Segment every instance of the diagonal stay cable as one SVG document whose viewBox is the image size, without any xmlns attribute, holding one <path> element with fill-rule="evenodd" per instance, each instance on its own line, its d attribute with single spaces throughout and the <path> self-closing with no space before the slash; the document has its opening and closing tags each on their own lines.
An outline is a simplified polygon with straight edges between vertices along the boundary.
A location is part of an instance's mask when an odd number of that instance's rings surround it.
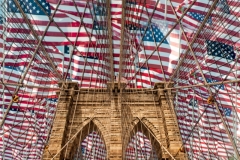
<svg viewBox="0 0 240 160">
<path fill-rule="evenodd" d="M 54 70 L 54 71 L 61 80 L 62 78 L 60 74 L 56 69 L 56 67 L 53 62 L 42 43 L 42 42 L 39 38 L 37 33 L 30 22 L 27 16 L 21 7 L 18 1 L 16 0 L 14 0 L 14 1 L 16 5 L 19 9 L 24 19 L 27 23 L 27 24 L 31 31 L 35 39 L 39 42 L 41 42 L 38 45 L 36 51 L 39 47 L 42 48 L 43 52 L 47 58 L 47 59 L 50 63 L 52 67 Z M 45 37 L 45 34 L 43 34 L 43 37 Z"/>
<path fill-rule="evenodd" d="M 21 35 L 22 31 L 20 30 L 28 30 L 28 33 L 30 30 L 26 28 L 27 27 L 18 23 L 20 22 L 15 19 L 17 18 L 13 18 L 14 16 L 17 17 L 17 16 L 16 12 L 12 12 L 14 13 L 12 14 L 5 12 L 4 11 L 4 16 L 10 18 L 8 19 L 11 19 L 4 23 L 4 29 L 3 33 L 5 42 L 4 47 L 4 56 L 2 60 L 1 65 L 2 66 L 5 59 L 8 52 L 12 51 L 12 46 L 14 50 L 15 47 L 20 47 L 19 44 L 19 38 L 24 41 L 20 42 L 21 46 L 21 48 L 27 47 L 32 49 L 32 51 L 34 51 L 36 47 L 35 46 L 28 43 L 27 42 L 28 40 L 35 41 L 31 35 L 32 34 L 28 34 L 26 37 L 26 34 Z M 11 31 L 7 31 L 8 30 L 11 30 L 12 28 L 17 30 L 17 33 L 13 33 L 12 35 Z M 22 50 L 19 52 L 30 55 L 26 50 Z M 38 59 L 39 59 L 39 55 L 37 54 L 34 61 Z M 9 39 L 6 43 L 6 39 L 9 38 L 12 43 L 10 45 Z M 14 38 L 17 36 L 17 39 Z M 24 61 L 22 58 L 21 61 Z M 25 62 L 28 62 L 26 59 Z M 9 49 L 5 49 L 5 47 L 7 48 Z M 13 54 L 17 56 L 17 55 L 13 53 Z M 5 8 L 4 8 L 5 10 L 7 9 Z M 8 32 L 7 35 L 6 32 Z M 43 55 L 41 56 L 42 58 L 43 56 Z M 43 58 L 40 61 L 42 61 Z M 44 59 L 48 59 L 46 58 L 44 58 Z M 14 61 L 16 62 L 18 60 Z M 19 34 L 18 32 L 19 30 Z M 6 51 L 7 53 L 5 53 Z M 16 59 L 18 58 L 14 58 Z M 49 70 L 51 70 L 50 68 Z M 29 58 L 30 60 L 30 57 Z"/>
<path fill-rule="evenodd" d="M 68 66 L 66 71 L 66 75 L 64 77 L 64 72 L 63 75 L 64 79 L 66 80 L 69 70 L 70 69 L 73 57 L 73 55 L 74 49 L 73 49 L 70 54 L 70 57 Z M 88 1 L 87 2 L 85 5 L 84 10 L 82 16 L 80 16 L 80 14 L 76 5 L 76 4 L 75 0 L 73 0 L 75 8 L 77 11 L 77 13 L 79 17 L 81 22 L 83 21 L 83 18 L 87 7 Z M 76 44 L 79 37 L 78 37 L 80 33 L 80 29 L 81 29 L 83 23 L 81 23 L 78 28 L 78 30 L 76 38 L 74 42 L 73 47 L 76 47 Z M 86 65 L 86 61 L 84 64 L 84 69 Z M 88 31 L 86 29 L 85 26 L 84 27 L 86 32 Z M 89 39 L 91 39 L 90 36 Z"/>
<path fill-rule="evenodd" d="M 107 9 L 107 16 L 108 30 L 109 44 L 109 48 L 110 54 L 109 52 L 110 56 L 109 54 L 110 58 L 110 65 L 111 79 L 110 77 L 111 82 L 114 82 L 114 57 L 113 46 L 112 42 L 113 43 L 112 33 L 112 29 L 111 22 L 112 24 L 111 17 L 111 0 L 107 0 L 106 4 L 107 6 L 106 5 Z"/>
<path fill-rule="evenodd" d="M 124 39 L 125 31 L 125 19 L 126 11 L 125 13 L 126 0 L 122 0 L 122 8 L 121 23 L 121 34 L 120 49 L 120 53 L 119 68 L 119 73 L 118 77 L 119 83 L 118 81 L 118 86 L 120 89 L 121 81 L 122 74 L 123 64 L 123 60 L 124 62 L 123 58 L 124 44 L 125 37 Z"/>
<path fill-rule="evenodd" d="M 211 7 L 208 12 L 201 24 L 193 38 L 190 44 L 188 49 L 186 50 L 184 55 L 181 60 L 178 64 L 176 68 L 170 78 L 166 86 L 166 89 L 170 83 L 175 75 L 176 75 L 180 68 L 183 62 L 184 61 L 187 54 L 190 50 L 190 47 L 192 47 L 196 40 L 198 36 L 202 30 L 205 25 L 206 21 L 207 23 L 208 18 L 212 12 L 218 1 L 219 0 L 216 0 L 211 6 Z M 179 18 L 178 20 L 179 24 L 181 22 L 181 18 Z M 175 11 L 174 13 L 176 14 Z"/>
<path fill-rule="evenodd" d="M 104 32 L 104 30 L 101 30 L 101 31 L 97 29 L 98 30 L 93 29 L 97 26 L 93 26 L 95 25 L 99 26 L 98 25 L 98 21 L 96 13 L 96 8 L 95 10 L 94 4 L 93 5 L 93 13 L 91 9 L 90 8 L 89 11 L 93 19 L 93 24 L 92 30 L 91 28 L 91 32 L 90 36 L 95 35 L 94 33 L 93 35 L 94 31 L 95 31 L 98 38 L 102 36 L 99 35 L 102 35 Z M 101 48 L 100 55 L 103 52 L 102 47 L 103 43 L 102 39 L 97 39 L 96 41 L 96 45 L 94 45 L 94 48 L 93 48 L 95 52 L 95 56 L 96 55 L 98 47 Z M 86 60 L 84 63 L 84 67 L 82 76 L 81 77 L 81 81 L 80 86 L 82 86 L 83 81 L 85 72 L 86 70 L 87 65 L 86 64 Z M 91 88 L 94 73 L 93 69 L 91 72 L 89 88 Z M 96 67 L 99 69 L 96 70 L 95 71 L 97 73 L 97 77 L 98 75 L 99 71 L 100 73 L 102 72 L 98 70 L 105 65 L 102 64 L 104 63 L 100 63 L 100 62 L 99 58 L 98 61 L 101 65 L 101 67 L 100 66 Z M 90 48 L 91 48 L 89 44 L 88 43 L 87 52 L 89 52 Z M 100 82 L 104 81 L 104 75 L 101 80 L 98 82 L 102 83 Z M 91 8 L 91 6 L 88 1 L 87 3 L 88 7 Z M 103 21 L 102 18 L 103 15 L 100 16 L 101 21 L 100 24 Z M 78 8 L 76 6 L 76 10 L 79 12 Z M 100 46 L 97 45 L 99 45 L 98 42 L 101 41 Z M 96 64 L 95 58 L 93 63 Z M 83 25 L 86 31 L 86 28 L 84 24 Z M 92 2 L 93 4 L 95 2 L 92 1 Z M 96 80 L 97 82 L 97 78 L 96 77 Z M 104 84 L 103 82 L 102 84 Z M 94 24 L 95 23 L 97 24 Z"/>
<path fill-rule="evenodd" d="M 83 22 L 84 15 L 87 7 L 88 5 L 90 8 L 89 1 L 87 1 L 86 5 L 85 3 L 84 11 L 81 17 L 79 13 L 79 10 L 75 1 L 73 1 L 75 8 L 80 19 L 79 22 L 82 22 L 78 29 L 79 31 L 82 25 L 85 30 L 87 34 L 90 39 L 91 44 L 92 43 L 90 35 L 91 37 L 93 30 L 92 28 L 91 34 L 88 33 L 85 25 Z M 87 60 L 87 57 L 85 56 L 80 56 L 83 57 L 84 61 L 84 65 L 83 74 L 81 77 L 80 86 L 81 86 L 83 81 L 82 80 L 84 76 L 86 65 L 87 64 L 92 68 L 92 72 L 94 72 L 98 73 L 98 71 L 97 71 L 91 66 Z M 76 37 L 74 44 L 75 45 L 71 44 L 73 46 L 74 50 L 71 51 L 70 56 L 70 61 L 68 62 L 71 62 L 73 57 L 73 51 L 74 51 L 76 47 L 76 43 L 79 37 L 77 35 L 77 39 Z M 65 77 L 64 75 L 64 79 L 68 78 L 67 77 L 68 70 L 70 69 L 71 63 L 69 63 L 67 68 L 66 75 Z M 54 21 L 53 21 L 56 25 L 56 26 L 63 34 L 66 38 L 71 43 L 68 37 L 66 37 L 66 36 Z M 35 1 L 43 11 L 47 16 L 47 14 L 46 12 L 39 3 L 35 0 Z M 96 49 L 97 48 L 94 48 L 95 52 L 97 52 Z M 82 55 L 80 51 L 77 49 L 81 55 Z M 88 51 L 90 47 L 89 48 L 89 43 L 88 46 Z M 96 75 L 101 78 L 98 74 Z M 91 10 L 90 11 L 91 13 Z"/>
<path fill-rule="evenodd" d="M 92 64 L 91 66 L 87 60 L 87 57 L 82 54 L 82 51 L 81 51 L 75 46 L 73 44 L 69 38 L 69 36 L 68 38 L 59 26 L 54 20 L 53 17 L 49 16 L 46 12 L 46 11 L 42 9 L 42 6 L 41 8 L 46 15 L 47 17 L 48 15 L 49 20 L 55 24 L 58 29 L 69 42 L 72 47 L 73 45 L 73 49 L 78 51 L 83 58 L 84 56 L 84 59 L 86 62 L 91 68 L 98 76 L 98 77 L 102 78 L 101 76 L 97 74 L 97 72 L 92 66 Z M 56 7 L 54 12 L 56 12 L 58 7 L 58 6 Z M 61 4 L 59 3 L 63 0 L 60 0 L 58 4 L 59 5 Z M 40 5 L 39 2 L 38 5 Z M 33 0 L 35 1 L 37 0 Z M 91 42 L 91 39 L 90 40 Z"/>
<path fill-rule="evenodd" d="M 174 156 L 170 153 L 166 147 L 164 147 L 164 146 L 152 132 L 149 128 L 150 127 L 146 126 L 147 125 L 143 122 L 142 121 L 138 116 L 137 118 L 146 128 L 149 132 L 150 134 L 151 132 L 151 134 L 160 145 L 162 148 L 163 146 L 163 148 L 169 155 L 170 156 L 175 160 Z M 121 98 L 122 99 L 124 99 L 127 103 L 126 97 L 125 99 L 122 95 Z M 129 104 L 125 104 L 129 107 L 130 107 Z"/>
<path fill-rule="evenodd" d="M 146 126 L 147 125 L 143 122 L 142 121 L 139 117 L 137 117 L 141 123 L 146 127 L 144 128 L 147 128 L 148 131 L 160 145 L 168 154 L 173 160 L 176 160 L 174 157 L 168 150 L 157 138 L 148 127 L 149 126 Z"/>
<path fill-rule="evenodd" d="M 224 120 L 219 109 L 219 108 L 215 102 L 214 104 L 218 112 L 218 114 L 219 114 L 224 125 L 224 127 L 226 130 L 229 138 L 233 146 L 235 151 L 238 154 L 236 155 L 239 160 L 239 155 L 236 145 L 232 139 L 231 134 L 230 136 L 230 132 L 226 125 Z M 194 58 L 195 62 L 196 62 L 199 69 L 203 78 L 205 83 L 204 84 L 208 83 L 207 82 L 202 70 L 201 69 L 201 68 L 197 60 L 195 55 L 194 54 L 192 47 L 189 43 L 187 39 L 186 35 L 181 24 L 180 25 L 180 26 L 183 32 L 185 38 L 188 43 L 189 47 L 189 49 L 191 52 Z M 214 6 L 213 5 L 216 5 L 218 1 L 219 0 L 217 0 L 213 3 L 212 7 L 211 6 L 212 10 L 210 8 L 210 12 L 209 10 L 207 17 L 206 16 L 204 20 L 207 20 L 208 17 L 214 8 Z M 207 86 L 209 93 L 212 94 L 211 90 L 209 86 L 210 85 L 204 85 Z M 174 10 L 171 2 L 170 1 L 172 9 L 176 17 L 177 17 L 177 16 Z"/>
<path fill-rule="evenodd" d="M 78 134 L 79 133 L 81 132 L 83 127 L 88 124 L 90 124 L 91 121 L 95 118 L 95 114 L 96 114 L 98 110 L 102 110 L 100 109 L 95 109 L 93 115 L 90 116 L 92 117 L 88 117 L 88 119 L 84 121 L 80 124 L 78 126 L 79 130 L 69 139 L 68 140 L 62 147 L 52 158 L 53 159 L 59 154 L 60 154 L 65 147 L 67 147 L 70 142 L 72 142 L 73 139 L 74 141 L 74 139 Z M 100 107 L 100 108 L 104 106 L 103 105 L 111 99 L 111 96 L 110 96 L 105 100 L 107 101 L 104 101 Z M 106 113 L 104 114 L 108 114 L 110 113 Z M 80 90 L 77 91 L 80 92 Z M 81 125 L 84 124 L 84 126 Z M 87 122 L 89 123 L 86 123 Z M 82 128 L 79 128 L 80 127 Z"/>
<path fill-rule="evenodd" d="M 240 159 L 240 157 L 236 144 L 233 139 L 233 138 L 230 133 L 230 131 L 225 122 L 218 106 L 216 103 L 217 102 L 214 102 L 214 106 L 215 106 L 220 117 L 223 123 L 225 129 L 231 142 L 235 152 L 238 159 Z M 183 32 L 183 34 L 187 42 L 189 47 L 188 50 L 190 50 L 193 57 L 196 63 L 199 70 L 204 81 L 204 84 L 208 83 L 207 82 L 203 72 L 195 55 L 193 51 L 192 46 L 194 43 L 197 37 L 190 43 L 192 44 L 189 44 L 189 42 L 184 31 L 182 26 L 180 22 L 180 26 Z M 215 0 L 211 6 L 211 7 L 208 12 L 208 13 L 204 19 L 202 26 L 204 26 L 208 19 L 208 18 L 217 4 L 218 2 L 218 0 Z M 204 86 L 207 87 L 209 93 L 212 95 L 212 92 L 209 86 L 209 85 Z M 176 17 L 177 18 L 176 12 L 174 10 L 171 2 L 170 0 L 171 6 Z M 200 29 L 198 33 L 202 32 L 201 31 Z M 204 27 L 200 28 L 203 29 L 203 28 Z M 167 86 L 169 84 L 168 82 Z M 185 54 L 186 56 L 186 53 Z"/>
<path fill-rule="evenodd" d="M 156 47 L 145 61 L 137 71 L 134 76 L 129 80 L 131 80 L 136 77 L 136 74 L 140 71 L 141 67 L 143 67 L 153 55 L 156 51 L 157 49 L 166 39 L 174 29 L 180 22 L 181 20 L 185 15 L 188 11 L 193 5 L 196 1 L 197 0 L 194 0 L 184 12 L 179 19 L 168 32 L 162 39 Z M 145 35 L 146 31 L 145 29 L 145 32 L 143 36 Z M 151 19 L 152 15 L 150 18 L 151 21 L 152 17 Z M 143 37 L 142 38 L 143 40 Z"/>
<path fill-rule="evenodd" d="M 70 68 L 73 55 L 73 51 L 75 50 L 72 50 L 70 54 L 70 58 L 66 73 L 65 77 L 63 72 L 63 79 L 65 80 L 67 78 L 68 72 Z M 78 35 L 80 31 L 82 24 L 82 22 L 81 24 L 78 28 L 78 30 L 76 38 L 74 42 L 74 45 L 72 46 L 76 47 L 76 43 L 78 39 Z M 49 15 L 48 14 L 45 10 L 40 4 L 37 0 L 34 0 L 35 2 L 41 9 L 45 14 L 45 15 Z M 84 11 L 81 17 L 78 11 L 78 15 L 80 19 L 80 21 L 82 21 L 86 8 L 87 4 L 87 2 L 84 8 Z M 77 8 L 75 1 L 75 0 L 73 1 L 76 8 Z M 55 10 L 56 13 L 57 9 L 57 7 Z M 50 17 L 49 20 L 51 21 Z M 64 34 L 63 31 L 62 33 Z M 53 19 L 52 20 L 53 22 Z M 86 28 L 85 29 L 86 31 Z"/>
<path fill-rule="evenodd" d="M 32 63 L 34 59 L 36 54 L 37 54 L 37 51 L 41 43 L 44 38 L 44 36 L 42 36 L 42 37 L 38 43 L 38 45 L 34 52 L 28 65 L 26 68 L 25 72 L 24 73 L 21 78 L 20 82 L 21 84 L 24 80 L 27 74 L 28 70 L 29 70 Z M 10 104 L 9 104 L 7 109 L 3 117 L 2 116 L 2 120 L 0 124 L 0 128 L 1 128 L 5 121 L 7 115 L 9 111 L 11 106 L 13 103 L 13 99 L 11 99 Z M 25 15 L 24 17 L 26 17 L 25 13 L 23 11 L 17 0 L 14 0 L 14 1 L 17 5 L 17 6 L 22 14 Z M 43 35 L 45 35 L 48 30 L 49 26 L 50 28 L 51 21 L 48 22 L 50 23 L 48 23 Z M 14 94 L 17 94 L 20 88 L 20 86 L 17 86 L 17 87 Z M 56 12 L 57 11 L 55 11 L 52 16 L 54 16 Z M 59 5 L 61 1 L 59 1 L 58 5 L 59 7 Z"/>
</svg>

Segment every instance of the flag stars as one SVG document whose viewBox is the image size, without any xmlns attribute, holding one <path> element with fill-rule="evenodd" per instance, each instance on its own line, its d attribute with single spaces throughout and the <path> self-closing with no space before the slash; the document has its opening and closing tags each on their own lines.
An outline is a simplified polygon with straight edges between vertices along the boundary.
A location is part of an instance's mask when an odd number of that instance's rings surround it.
<svg viewBox="0 0 240 160">
<path fill-rule="evenodd" d="M 207 43 L 207 47 L 208 55 L 213 55 L 219 57 L 226 58 L 224 59 L 234 60 L 236 55 L 234 52 L 234 50 L 232 46 L 222 43 L 208 40 L 206 41 Z"/>
<path fill-rule="evenodd" d="M 154 42 L 160 42 L 163 38 L 164 36 L 160 29 L 161 28 L 157 26 L 152 24 L 152 25 L 147 27 L 146 30 L 146 32 L 143 38 L 143 40 Z M 142 28 L 141 29 L 141 33 L 144 34 L 144 30 L 146 29 Z M 168 43 L 165 39 L 163 43 Z"/>
<path fill-rule="evenodd" d="M 229 108 L 223 108 L 224 115 L 227 116 L 231 116 L 231 111 L 233 111 Z"/>
<path fill-rule="evenodd" d="M 224 90 L 224 85 L 222 84 L 218 84 L 220 85 L 215 85 L 213 86 L 217 89 L 221 89 Z M 206 79 L 207 83 L 211 83 L 218 82 L 218 81 L 213 79 L 207 78 Z"/>
<path fill-rule="evenodd" d="M 200 22 L 202 22 L 204 19 L 205 17 L 206 16 L 199 13 L 192 12 L 188 12 L 187 15 L 188 15 L 194 19 Z M 211 18 L 211 16 L 207 21 L 207 23 L 211 24 L 212 23 Z"/>
<path fill-rule="evenodd" d="M 93 12 L 97 15 L 106 15 L 106 13 L 102 6 L 94 5 L 93 8 Z"/>
<path fill-rule="evenodd" d="M 193 107 L 198 107 L 198 101 L 192 98 L 189 102 L 189 105 Z"/>
<path fill-rule="evenodd" d="M 46 0 L 38 0 L 39 4 L 33 0 L 19 0 L 20 5 L 22 9 L 25 13 L 29 13 L 37 15 L 45 15 L 45 13 L 46 12 L 42 11 L 42 9 L 43 7 L 50 16 L 51 10 L 50 12 L 50 7 L 49 3 L 46 2 Z M 14 3 L 11 3 L 11 7 L 8 9 L 13 12 L 18 12 L 18 13 L 21 11 L 14 9 L 16 8 Z M 9 3 L 10 5 L 10 2 Z"/>
</svg>

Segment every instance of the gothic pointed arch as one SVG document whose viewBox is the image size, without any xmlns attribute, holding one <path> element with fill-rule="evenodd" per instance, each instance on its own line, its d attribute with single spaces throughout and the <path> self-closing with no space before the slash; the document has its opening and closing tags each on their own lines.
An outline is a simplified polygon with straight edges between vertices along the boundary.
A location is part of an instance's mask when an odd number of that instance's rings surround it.
<svg viewBox="0 0 240 160">
<path fill-rule="evenodd" d="M 137 154 L 135 153 L 140 152 L 141 152 L 141 156 L 144 156 L 145 159 L 151 159 L 155 157 L 155 158 L 160 159 L 162 158 L 162 151 L 161 146 L 156 138 L 158 134 L 157 130 L 153 130 L 154 127 L 150 126 L 149 126 L 143 121 L 137 118 L 133 120 L 131 126 L 130 125 L 131 130 L 129 133 L 129 135 L 125 137 L 125 146 L 123 146 L 124 150 L 124 154 L 123 154 L 125 159 L 131 159 L 132 157 L 137 158 L 139 158 Z"/>
<path fill-rule="evenodd" d="M 71 147 L 69 155 L 70 159 L 79 158 L 81 159 L 83 155 L 89 157 L 92 151 L 92 147 L 98 148 L 100 152 L 94 153 L 102 156 L 101 160 L 102 159 L 107 159 L 107 155 L 108 151 L 106 141 L 106 132 L 104 126 L 95 119 L 94 119 L 91 121 L 83 127 L 74 140 Z M 90 142 L 93 144 L 85 144 L 85 142 Z M 87 150 L 87 148 L 90 148 L 90 150 Z M 86 154 L 84 153 L 89 152 Z"/>
</svg>

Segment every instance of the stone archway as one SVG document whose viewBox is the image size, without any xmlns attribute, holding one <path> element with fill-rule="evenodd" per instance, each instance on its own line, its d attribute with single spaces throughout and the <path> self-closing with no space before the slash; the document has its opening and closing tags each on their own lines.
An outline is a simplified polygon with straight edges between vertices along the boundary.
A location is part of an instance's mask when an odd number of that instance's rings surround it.
<svg viewBox="0 0 240 160">
<path fill-rule="evenodd" d="M 125 158 L 125 151 L 129 141 L 140 126 L 144 129 L 141 130 L 144 135 L 150 135 L 148 139 L 154 142 L 153 147 L 157 150 L 159 159 L 164 158 L 170 158 L 170 155 L 174 155 L 178 154 L 176 158 L 185 159 L 184 154 L 179 154 L 179 149 L 181 145 L 181 141 L 176 122 L 174 120 L 174 114 L 171 110 L 171 106 L 166 101 L 165 95 L 162 90 L 156 91 L 150 93 L 148 90 L 128 89 L 119 88 L 117 83 L 105 90 L 101 90 L 93 89 L 94 90 L 78 89 L 75 88 L 76 84 L 72 83 L 68 83 L 68 88 L 62 91 L 59 100 L 58 109 L 54 123 L 51 136 L 48 144 L 48 148 L 45 150 L 43 159 L 49 160 L 53 158 L 69 160 L 73 158 L 76 152 L 79 147 L 79 143 L 91 132 L 95 129 L 98 130 L 106 147 L 107 155 L 106 159 L 113 160 L 120 160 Z M 79 92 L 80 97 L 78 100 L 76 92 Z M 162 151 L 163 148 L 169 152 Z"/>
<path fill-rule="evenodd" d="M 101 138 L 105 146 L 106 152 L 106 158 L 104 159 L 107 159 L 107 155 L 108 151 L 106 141 L 105 142 L 106 135 L 102 133 L 107 133 L 104 130 L 104 125 L 103 127 L 100 123 L 96 124 L 94 123 L 99 121 L 96 120 L 94 119 L 91 121 L 83 127 L 74 140 L 71 145 L 71 148 L 68 156 L 70 160 L 71 159 L 74 159 L 75 154 L 78 152 L 79 147 L 81 147 L 81 144 L 82 142 L 90 133 L 97 132 L 97 133 Z M 101 126 L 98 126 L 99 125 Z"/>
<path fill-rule="evenodd" d="M 156 150 L 157 156 L 159 160 L 162 159 L 162 150 L 160 144 L 159 144 L 157 139 L 155 139 L 159 133 L 155 132 L 157 131 L 155 129 L 154 131 L 145 124 L 144 123 L 143 121 L 137 118 L 133 120 L 131 126 L 128 128 L 131 128 L 131 131 L 130 131 L 128 136 L 126 136 L 125 145 L 127 145 L 122 147 L 124 148 L 123 152 L 126 152 L 127 146 L 130 142 L 133 137 L 134 137 L 136 133 L 140 131 L 143 135 L 147 136 L 147 137 L 150 141 L 152 146 L 152 150 L 154 148 Z M 123 153 L 124 158 L 126 157 L 126 153 Z"/>
</svg>

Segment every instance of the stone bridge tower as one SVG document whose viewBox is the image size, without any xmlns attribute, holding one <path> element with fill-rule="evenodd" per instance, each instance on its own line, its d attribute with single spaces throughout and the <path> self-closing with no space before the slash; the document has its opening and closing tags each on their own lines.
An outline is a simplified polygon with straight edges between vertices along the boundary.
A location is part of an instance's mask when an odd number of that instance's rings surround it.
<svg viewBox="0 0 240 160">
<path fill-rule="evenodd" d="M 55 118 L 48 145 L 45 147 L 43 159 L 46 160 L 50 159 L 59 160 L 72 160 L 79 149 L 81 143 L 86 136 L 97 128 L 99 134 L 103 140 L 106 148 L 106 160 L 120 160 L 125 159 L 125 152 L 128 144 L 133 135 L 141 128 L 141 132 L 149 138 L 153 147 L 156 151 L 158 159 L 169 159 L 184 160 L 187 158 L 180 148 L 182 147 L 182 143 L 175 115 L 173 109 L 171 100 L 175 94 L 170 91 L 164 91 L 164 83 L 156 83 L 154 90 L 150 89 L 127 89 L 125 83 L 109 83 L 107 89 L 78 89 L 77 83 L 72 82 L 68 82 L 59 93 L 59 101 Z M 59 87 L 62 87 L 61 82 Z"/>
</svg>

